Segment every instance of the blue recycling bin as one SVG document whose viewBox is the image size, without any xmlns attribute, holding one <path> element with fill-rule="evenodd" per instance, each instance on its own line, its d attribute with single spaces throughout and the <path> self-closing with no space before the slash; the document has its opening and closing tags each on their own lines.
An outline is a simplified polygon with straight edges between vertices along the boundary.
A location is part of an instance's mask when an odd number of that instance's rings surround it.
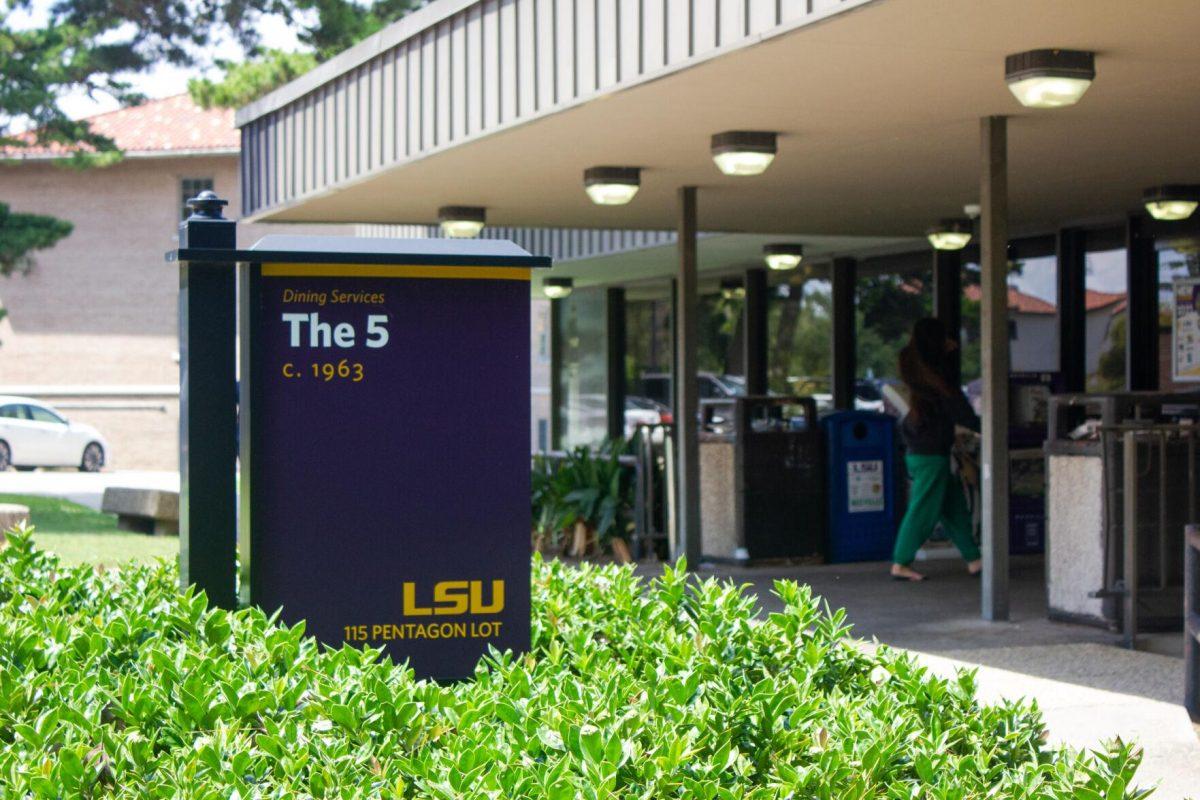
<svg viewBox="0 0 1200 800">
<path fill-rule="evenodd" d="M 897 475 L 894 418 L 884 414 L 858 411 L 844 411 L 828 415 L 821 421 L 827 445 L 829 520 L 827 555 L 831 563 L 887 560 L 891 558 L 897 526 Z"/>
</svg>

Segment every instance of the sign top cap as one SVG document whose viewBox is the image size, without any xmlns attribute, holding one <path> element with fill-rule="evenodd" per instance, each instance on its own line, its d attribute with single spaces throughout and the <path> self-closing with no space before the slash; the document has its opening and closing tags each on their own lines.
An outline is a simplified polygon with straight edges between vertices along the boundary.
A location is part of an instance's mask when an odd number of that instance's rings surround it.
<svg viewBox="0 0 1200 800">
<path fill-rule="evenodd" d="M 260 239 L 249 249 L 253 251 L 325 253 L 357 253 L 400 256 L 497 257 L 529 257 L 530 253 L 509 240 L 489 239 L 428 239 L 373 238 L 321 235 L 271 234 Z"/>
</svg>

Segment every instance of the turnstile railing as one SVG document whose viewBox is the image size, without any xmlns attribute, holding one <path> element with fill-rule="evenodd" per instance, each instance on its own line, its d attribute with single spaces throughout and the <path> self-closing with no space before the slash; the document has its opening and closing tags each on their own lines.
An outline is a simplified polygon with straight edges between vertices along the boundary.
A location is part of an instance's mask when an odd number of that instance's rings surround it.
<svg viewBox="0 0 1200 800">
<path fill-rule="evenodd" d="M 1195 424 L 1129 424 L 1101 425 L 1099 429 L 1105 461 L 1105 585 L 1096 595 L 1116 598 L 1120 604 L 1120 626 L 1125 646 L 1134 650 L 1144 615 L 1157 619 L 1160 629 L 1165 618 L 1178 620 L 1179 599 L 1184 577 L 1180 564 L 1176 561 L 1182 525 L 1197 520 L 1197 447 L 1200 431 Z"/>
<path fill-rule="evenodd" d="M 676 483 L 674 425 L 669 423 L 638 424 L 633 441 L 633 453 L 636 463 L 635 489 L 634 529 L 631 545 L 634 559 L 641 560 L 649 553 L 657 553 L 659 543 L 665 543 L 668 558 L 673 561 L 676 556 L 677 539 L 676 535 L 675 488 Z"/>
</svg>

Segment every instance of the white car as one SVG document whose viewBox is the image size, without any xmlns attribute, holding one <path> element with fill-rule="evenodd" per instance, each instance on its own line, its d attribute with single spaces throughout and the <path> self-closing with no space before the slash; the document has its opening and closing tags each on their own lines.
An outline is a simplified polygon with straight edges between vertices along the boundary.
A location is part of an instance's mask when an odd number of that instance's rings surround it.
<svg viewBox="0 0 1200 800">
<path fill-rule="evenodd" d="M 102 435 L 92 426 L 71 422 L 59 412 L 46 404 L 30 398 L 0 395 L 0 472 L 12 465 L 19 469 L 32 469 L 38 467 L 75 467 L 82 471 L 97 472 L 104 466 L 108 452 L 108 444 Z"/>
</svg>

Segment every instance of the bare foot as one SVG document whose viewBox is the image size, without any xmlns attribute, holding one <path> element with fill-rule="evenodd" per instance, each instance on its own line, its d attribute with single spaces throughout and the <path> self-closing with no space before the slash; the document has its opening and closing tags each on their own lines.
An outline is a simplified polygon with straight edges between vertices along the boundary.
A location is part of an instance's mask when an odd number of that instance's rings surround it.
<svg viewBox="0 0 1200 800">
<path fill-rule="evenodd" d="M 890 573 L 893 579 L 914 582 L 919 582 L 925 580 L 925 576 L 919 573 L 907 566 L 893 563 L 891 567 Z"/>
<path fill-rule="evenodd" d="M 968 574 L 973 576 L 981 574 L 982 569 L 982 559 L 977 559 L 967 563 Z"/>
</svg>

